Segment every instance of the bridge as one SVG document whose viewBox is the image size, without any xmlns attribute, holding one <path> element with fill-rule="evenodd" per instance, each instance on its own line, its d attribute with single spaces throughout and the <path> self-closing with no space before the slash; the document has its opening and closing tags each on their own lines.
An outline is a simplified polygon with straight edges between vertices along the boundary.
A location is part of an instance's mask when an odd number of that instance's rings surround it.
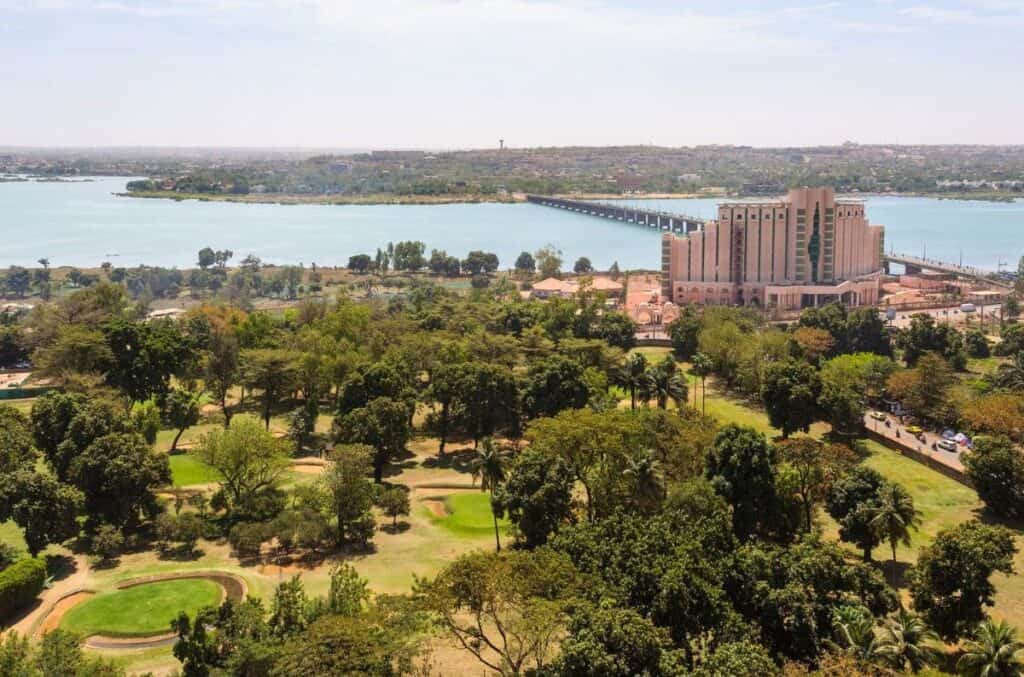
<svg viewBox="0 0 1024 677">
<path fill-rule="evenodd" d="M 904 265 L 908 274 L 912 274 L 927 270 L 952 274 L 962 277 L 978 280 L 994 286 L 1006 289 L 1013 289 L 1013 284 L 992 278 L 992 271 L 987 271 L 982 269 L 902 254 L 890 253 L 885 255 L 885 261 Z"/>
<path fill-rule="evenodd" d="M 536 195 L 526 195 L 527 202 L 543 206 L 561 209 L 587 215 L 646 226 L 676 233 L 687 233 L 699 230 L 703 227 L 704 219 L 668 212 L 641 209 L 636 207 Z"/>
</svg>

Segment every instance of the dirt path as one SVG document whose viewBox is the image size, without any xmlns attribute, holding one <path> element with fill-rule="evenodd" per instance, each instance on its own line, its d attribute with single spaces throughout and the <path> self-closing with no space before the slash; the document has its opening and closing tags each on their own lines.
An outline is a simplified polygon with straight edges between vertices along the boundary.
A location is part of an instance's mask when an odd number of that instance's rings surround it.
<svg viewBox="0 0 1024 677">
<path fill-rule="evenodd" d="M 35 625 L 48 615 L 55 605 L 65 603 L 62 599 L 73 593 L 86 590 L 91 580 L 91 574 L 86 557 L 80 555 L 74 557 L 75 571 L 62 579 L 55 581 L 51 587 L 43 591 L 40 596 L 40 603 L 28 613 L 11 626 L 9 630 L 24 636 L 31 633 Z"/>
</svg>

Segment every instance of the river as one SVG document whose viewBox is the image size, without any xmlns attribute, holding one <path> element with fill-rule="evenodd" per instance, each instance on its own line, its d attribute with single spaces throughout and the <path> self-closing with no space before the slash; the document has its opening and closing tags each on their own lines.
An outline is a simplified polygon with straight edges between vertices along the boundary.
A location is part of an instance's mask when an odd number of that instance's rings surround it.
<svg viewBox="0 0 1024 677">
<path fill-rule="evenodd" d="M 504 268 L 510 266 L 521 251 L 533 251 L 549 243 L 562 250 L 568 267 L 578 256 L 588 256 L 597 268 L 607 268 L 615 260 L 622 269 L 660 267 L 659 232 L 651 229 L 528 204 L 385 205 L 359 206 L 251 204 L 124 198 L 112 194 L 123 189 L 127 179 L 106 177 L 87 182 L 0 182 L 0 267 L 35 264 L 40 257 L 49 258 L 52 266 L 71 265 L 88 268 L 110 260 L 115 266 L 154 265 L 186 267 L 194 264 L 199 248 L 232 249 L 236 261 L 251 252 L 267 262 L 344 265 L 352 254 L 369 253 L 391 241 L 422 240 L 428 246 L 461 257 L 474 248 L 497 253 Z M 866 198 L 870 222 L 885 225 L 887 249 L 944 260 L 995 269 L 1002 262 L 1015 269 L 1024 249 L 1024 201 L 1005 203 L 883 196 Z M 638 200 L 647 207 L 707 218 L 715 216 L 716 199 Z"/>
</svg>

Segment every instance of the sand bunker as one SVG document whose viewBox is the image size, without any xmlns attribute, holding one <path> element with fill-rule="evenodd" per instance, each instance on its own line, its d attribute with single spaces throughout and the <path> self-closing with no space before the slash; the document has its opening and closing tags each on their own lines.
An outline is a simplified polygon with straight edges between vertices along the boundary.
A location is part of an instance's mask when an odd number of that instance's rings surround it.
<svg viewBox="0 0 1024 677">
<path fill-rule="evenodd" d="M 92 597 L 95 593 L 91 591 L 83 590 L 70 593 L 60 598 L 44 616 L 42 621 L 36 629 L 34 634 L 41 636 L 58 628 L 60 623 L 64 616 L 70 609 Z"/>
<path fill-rule="evenodd" d="M 441 518 L 448 516 L 448 512 L 447 507 L 443 500 L 433 499 L 422 499 L 421 503 L 430 511 L 433 516 Z"/>
</svg>

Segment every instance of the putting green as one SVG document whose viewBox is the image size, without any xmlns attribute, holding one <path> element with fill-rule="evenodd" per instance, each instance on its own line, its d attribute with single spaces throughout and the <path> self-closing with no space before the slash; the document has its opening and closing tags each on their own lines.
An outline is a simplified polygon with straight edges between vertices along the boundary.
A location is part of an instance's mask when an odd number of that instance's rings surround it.
<svg viewBox="0 0 1024 677">
<path fill-rule="evenodd" d="M 176 579 L 143 584 L 129 588 L 99 594 L 69 610 L 60 623 L 60 627 L 84 637 L 98 634 L 113 637 L 133 637 L 153 635 L 171 632 L 170 623 L 182 610 L 192 616 L 202 607 L 219 605 L 222 597 L 222 588 L 215 582 L 203 579 Z"/>
<path fill-rule="evenodd" d="M 443 499 L 447 514 L 443 516 L 431 514 L 430 517 L 433 522 L 454 534 L 462 536 L 486 536 L 493 537 L 494 526 L 489 494 L 485 492 L 468 492 L 451 494 Z M 508 525 L 508 520 L 502 519 L 497 522 L 503 532 Z"/>
</svg>

